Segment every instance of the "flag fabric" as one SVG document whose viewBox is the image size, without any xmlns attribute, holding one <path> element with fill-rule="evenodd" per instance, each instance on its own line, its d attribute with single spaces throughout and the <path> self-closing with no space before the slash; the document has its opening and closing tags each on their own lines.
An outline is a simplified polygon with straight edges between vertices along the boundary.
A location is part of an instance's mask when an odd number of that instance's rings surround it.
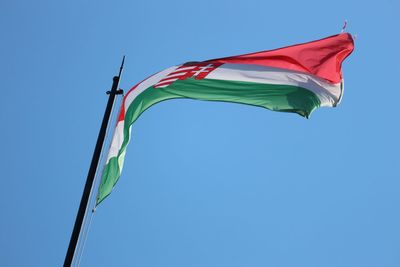
<svg viewBox="0 0 400 267">
<path fill-rule="evenodd" d="M 317 107 L 334 107 L 340 102 L 343 91 L 343 82 L 341 68 L 342 63 L 346 57 L 350 55 L 354 48 L 352 36 L 346 32 L 319 40 L 272 50 L 253 53 L 198 62 L 190 62 L 168 68 L 149 77 L 136 85 L 124 96 L 101 180 L 97 197 L 97 205 L 109 195 L 121 174 L 127 146 L 131 136 L 131 126 L 146 109 L 159 102 L 170 99 L 190 99 L 239 103 L 261 107 L 276 111 L 296 113 L 307 118 Z"/>
</svg>

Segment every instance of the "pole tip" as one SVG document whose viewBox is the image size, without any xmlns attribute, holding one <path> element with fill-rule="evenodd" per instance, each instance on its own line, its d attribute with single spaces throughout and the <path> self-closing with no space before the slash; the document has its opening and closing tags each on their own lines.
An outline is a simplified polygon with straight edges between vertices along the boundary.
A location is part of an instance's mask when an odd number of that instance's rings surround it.
<svg viewBox="0 0 400 267">
<path fill-rule="evenodd" d="M 343 26 L 341 30 L 341 33 L 345 32 L 345 30 L 347 26 L 348 23 L 346 19 L 345 18 Z"/>
<path fill-rule="evenodd" d="M 120 77 L 124 66 L 125 59 L 125 55 L 123 55 L 123 57 L 120 68 L 118 77 Z"/>
<path fill-rule="evenodd" d="M 124 64 L 125 60 L 125 55 L 123 55 L 123 57 L 120 69 L 123 69 Z"/>
</svg>

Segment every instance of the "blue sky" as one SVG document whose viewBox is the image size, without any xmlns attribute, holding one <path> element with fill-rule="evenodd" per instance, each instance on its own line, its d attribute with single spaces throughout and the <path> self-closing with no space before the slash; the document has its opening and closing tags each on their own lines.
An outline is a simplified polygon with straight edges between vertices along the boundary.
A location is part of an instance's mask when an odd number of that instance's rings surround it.
<svg viewBox="0 0 400 267">
<path fill-rule="evenodd" d="M 400 266 L 400 216 L 398 211 L 400 200 L 398 99 L 400 95 L 396 80 L 399 74 L 399 2 L 392 0 L 374 1 L 210 1 L 15 1 L 0 2 L 0 25 L 2 40 L 0 44 L 2 93 L 0 108 L 2 150 L 1 157 L 2 183 L 0 233 L 0 256 L 3 266 L 60 266 L 64 259 L 107 98 L 105 93 L 110 87 L 123 54 L 128 58 L 120 87 L 127 90 L 145 77 L 174 64 L 264 50 L 317 39 L 338 33 L 345 19 L 349 20 L 348 31 L 357 35 L 355 52 L 344 63 L 345 94 L 341 105 L 335 109 L 321 108 L 308 120 L 293 114 L 279 113 L 244 105 L 183 100 L 165 101 L 146 111 L 134 125 L 123 174 L 112 195 L 101 204 L 94 217 L 80 266 L 204 267 L 311 266 Z"/>
</svg>

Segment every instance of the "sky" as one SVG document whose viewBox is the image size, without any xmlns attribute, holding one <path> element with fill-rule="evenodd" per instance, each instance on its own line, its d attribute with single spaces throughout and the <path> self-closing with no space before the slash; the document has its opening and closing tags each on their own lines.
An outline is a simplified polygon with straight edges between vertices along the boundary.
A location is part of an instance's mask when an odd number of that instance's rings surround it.
<svg viewBox="0 0 400 267">
<path fill-rule="evenodd" d="M 0 2 L 0 67 L 2 90 L 0 101 L 1 139 L 0 256 L 2 266 L 59 266 L 63 263 L 97 136 L 113 77 L 117 73 L 123 54 L 127 59 L 120 87 L 126 91 L 146 77 L 160 70 L 176 64 L 265 50 L 313 40 L 339 33 L 346 18 L 348 23 L 347 31 L 356 35 L 355 52 L 344 62 L 345 94 L 339 107 L 317 109 L 308 120 L 295 114 L 282 113 L 245 105 L 186 100 L 165 101 L 147 110 L 134 125 L 122 175 L 112 194 L 98 207 L 91 224 L 80 266 L 203 267 L 294 266 L 389 267 L 400 266 L 400 185 L 399 164 L 400 134 L 398 102 L 400 91 L 392 80 L 400 75 L 399 33 L 400 3 L 394 0 L 370 1 L 211 1 L 92 1 L 14 1 Z"/>
</svg>

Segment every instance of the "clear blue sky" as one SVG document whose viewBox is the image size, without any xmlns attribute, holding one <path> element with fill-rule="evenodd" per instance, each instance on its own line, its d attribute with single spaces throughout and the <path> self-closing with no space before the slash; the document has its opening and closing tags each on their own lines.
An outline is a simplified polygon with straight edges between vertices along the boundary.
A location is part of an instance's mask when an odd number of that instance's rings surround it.
<svg viewBox="0 0 400 267">
<path fill-rule="evenodd" d="M 1 132 L 0 257 L 2 266 L 62 266 L 107 98 L 105 91 L 109 89 L 123 54 L 128 55 L 121 87 L 126 90 L 145 77 L 174 64 L 264 50 L 312 40 L 339 33 L 345 18 L 349 21 L 348 31 L 357 35 L 355 52 L 344 63 L 345 94 L 340 107 L 318 109 L 309 120 L 293 114 L 279 113 L 244 105 L 183 100 L 174 100 L 160 103 L 144 113 L 132 128 L 133 138 L 129 147 L 123 174 L 113 193 L 98 209 L 93 220 L 81 266 L 202 267 L 292 266 L 303 267 L 400 266 L 400 167 L 399 87 L 396 81 L 400 73 L 399 1 L 368 1 L 153 1 L 14 1 L 0 2 L 0 57 L 1 89 L 0 106 Z"/>
</svg>

